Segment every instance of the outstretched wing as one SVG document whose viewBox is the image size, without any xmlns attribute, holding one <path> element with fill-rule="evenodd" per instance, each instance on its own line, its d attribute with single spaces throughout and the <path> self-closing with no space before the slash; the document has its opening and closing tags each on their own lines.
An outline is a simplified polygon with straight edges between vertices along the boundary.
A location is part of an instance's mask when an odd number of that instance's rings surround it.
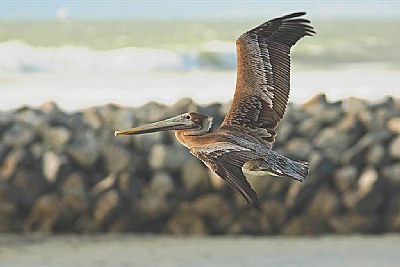
<svg viewBox="0 0 400 267">
<path fill-rule="evenodd" d="M 238 191 L 247 202 L 254 208 L 260 209 L 261 206 L 256 193 L 251 187 L 242 171 L 242 167 L 246 161 L 259 158 L 254 152 L 245 148 L 229 143 L 224 143 L 216 143 L 200 147 L 192 148 L 190 152 L 204 162 L 208 168 L 212 170 L 223 179 L 228 182 L 228 184 Z"/>
<path fill-rule="evenodd" d="M 278 123 L 282 118 L 286 108 L 290 87 L 290 48 L 301 38 L 307 35 L 311 35 L 315 33 L 313 29 L 310 25 L 310 21 L 299 17 L 305 15 L 305 12 L 299 12 L 276 18 L 264 23 L 240 36 L 236 41 L 237 53 L 237 78 L 236 89 L 232 105 L 221 127 L 225 125 L 239 125 L 247 128 L 248 131 L 252 131 L 263 139 L 266 143 L 273 143 L 276 134 L 275 130 Z"/>
</svg>

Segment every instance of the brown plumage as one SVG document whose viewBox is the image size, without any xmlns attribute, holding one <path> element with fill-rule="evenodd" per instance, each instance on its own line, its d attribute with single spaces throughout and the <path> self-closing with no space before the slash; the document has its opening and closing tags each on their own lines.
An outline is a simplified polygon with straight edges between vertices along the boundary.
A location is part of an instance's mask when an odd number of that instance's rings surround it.
<svg viewBox="0 0 400 267">
<path fill-rule="evenodd" d="M 288 99 L 290 87 L 290 48 L 301 38 L 315 33 L 308 20 L 300 18 L 305 12 L 298 12 L 268 21 L 240 36 L 236 41 L 237 51 L 237 76 L 236 89 L 232 105 L 221 126 L 217 131 L 208 133 L 212 123 L 212 117 L 193 112 L 187 113 L 162 121 L 122 131 L 116 131 L 114 135 L 127 134 L 137 134 L 168 130 L 174 130 L 178 141 L 190 149 L 190 152 L 201 160 L 218 175 L 225 180 L 242 195 L 245 200 L 254 208 L 260 208 L 260 203 L 256 194 L 244 176 L 243 171 L 261 173 L 270 173 L 276 175 L 289 177 L 301 181 L 306 178 L 308 171 L 307 163 L 293 161 L 271 150 L 276 134 L 275 130 L 285 111 Z"/>
<path fill-rule="evenodd" d="M 310 21 L 298 17 L 304 15 L 304 12 L 298 12 L 268 21 L 240 36 L 236 41 L 237 53 L 237 78 L 236 89 L 232 105 L 222 125 L 240 125 L 246 127 L 260 135 L 267 143 L 272 143 L 276 134 L 275 130 L 278 123 L 282 118 L 286 108 L 290 89 L 290 49 L 300 38 L 315 33 L 312 27 L 309 25 Z"/>
</svg>

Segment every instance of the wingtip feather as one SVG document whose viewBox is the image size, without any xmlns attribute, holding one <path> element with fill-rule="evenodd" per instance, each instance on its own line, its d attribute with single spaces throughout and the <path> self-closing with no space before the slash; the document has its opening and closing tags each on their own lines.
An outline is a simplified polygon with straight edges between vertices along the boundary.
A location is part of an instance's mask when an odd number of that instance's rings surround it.
<svg viewBox="0 0 400 267">
<path fill-rule="evenodd" d="M 307 13 L 303 11 L 299 11 L 299 12 L 290 13 L 290 14 L 280 17 L 280 19 L 288 19 L 302 16 L 307 14 Z"/>
</svg>

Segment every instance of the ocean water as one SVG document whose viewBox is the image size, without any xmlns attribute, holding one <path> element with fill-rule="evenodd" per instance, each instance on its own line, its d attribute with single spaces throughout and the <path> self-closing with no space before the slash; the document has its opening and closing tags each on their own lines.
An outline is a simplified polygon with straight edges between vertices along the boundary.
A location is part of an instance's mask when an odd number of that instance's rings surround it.
<svg viewBox="0 0 400 267">
<path fill-rule="evenodd" d="M 37 106 L 48 101 L 54 101 L 67 110 L 81 109 L 93 105 L 112 103 L 129 106 L 137 106 L 151 100 L 171 104 L 183 97 L 192 97 L 197 103 L 228 102 L 232 97 L 235 86 L 236 52 L 234 41 L 241 33 L 262 21 L 239 21 L 98 21 L 57 22 L 53 21 L 5 21 L 0 46 L 2 54 L 1 67 L 1 109 L 5 110 L 24 105 Z M 399 35 L 395 33 L 400 25 L 400 20 L 385 21 L 318 21 L 314 23 L 317 33 L 315 37 L 302 39 L 293 49 L 292 86 L 290 101 L 301 103 L 317 93 L 324 92 L 333 100 L 353 96 L 374 100 L 390 95 L 400 97 L 400 60 Z"/>
</svg>

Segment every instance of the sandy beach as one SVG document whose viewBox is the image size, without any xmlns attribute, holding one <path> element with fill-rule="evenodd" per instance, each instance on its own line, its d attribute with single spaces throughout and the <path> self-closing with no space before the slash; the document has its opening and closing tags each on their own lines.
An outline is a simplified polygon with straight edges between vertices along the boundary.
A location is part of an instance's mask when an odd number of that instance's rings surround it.
<svg viewBox="0 0 400 267">
<path fill-rule="evenodd" d="M 108 266 L 112 267 L 123 266 L 264 266 L 323 266 L 327 267 L 340 266 L 364 267 L 375 266 L 397 266 L 400 261 L 398 250 L 400 243 L 400 235 L 364 236 L 332 236 L 293 238 L 260 237 L 181 237 L 159 236 L 115 235 L 77 236 L 72 235 L 62 236 L 42 236 L 30 235 L 26 236 L 10 235 L 1 235 L 1 267 L 39 266 L 46 267 L 80 266 L 84 267 L 99 266 Z"/>
<path fill-rule="evenodd" d="M 54 101 L 62 108 L 68 111 L 86 108 L 93 105 L 101 105 L 112 103 L 124 106 L 138 106 L 149 101 L 156 101 L 170 106 L 182 97 L 190 97 L 198 103 L 205 104 L 216 102 L 227 102 L 231 100 L 234 92 L 236 72 L 205 72 L 163 73 L 142 73 L 129 75 L 99 76 L 81 76 L 37 74 L 31 74 L 28 79 L 24 75 L 7 76 L 8 80 L 3 82 L 1 110 L 8 110 L 24 105 L 38 106 L 49 101 Z M 354 70 L 330 71 L 318 71 L 294 72 L 292 76 L 292 84 L 293 90 L 290 96 L 290 101 L 298 104 L 303 103 L 316 94 L 324 92 L 330 100 L 339 100 L 352 96 L 373 101 L 378 101 L 389 95 L 400 97 L 400 92 L 397 87 L 399 83 L 400 76 L 398 71 L 391 71 L 364 69 L 352 69 Z"/>
</svg>

